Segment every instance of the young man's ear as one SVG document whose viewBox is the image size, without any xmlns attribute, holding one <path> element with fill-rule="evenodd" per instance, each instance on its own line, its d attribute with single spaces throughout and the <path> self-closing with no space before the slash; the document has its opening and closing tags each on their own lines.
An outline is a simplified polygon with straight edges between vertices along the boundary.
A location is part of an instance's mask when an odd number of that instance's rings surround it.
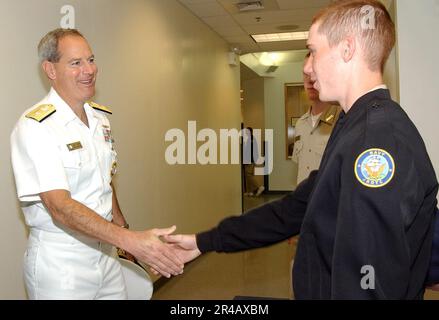
<svg viewBox="0 0 439 320">
<path fill-rule="evenodd" d="M 42 64 L 42 68 L 45 73 L 46 73 L 47 77 L 51 80 L 55 80 L 56 78 L 56 74 L 55 67 L 53 63 L 46 60 Z"/>
<path fill-rule="evenodd" d="M 341 46 L 341 54 L 344 61 L 346 63 L 352 60 L 353 57 L 356 51 L 356 42 L 355 37 L 350 36 L 348 37 L 342 41 Z"/>
</svg>

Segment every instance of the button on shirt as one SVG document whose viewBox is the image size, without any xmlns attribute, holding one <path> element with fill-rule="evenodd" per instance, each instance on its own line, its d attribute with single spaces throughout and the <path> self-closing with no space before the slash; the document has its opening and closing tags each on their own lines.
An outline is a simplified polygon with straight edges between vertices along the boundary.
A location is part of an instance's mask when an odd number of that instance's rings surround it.
<svg viewBox="0 0 439 320">
<path fill-rule="evenodd" d="M 47 191 L 60 189 L 69 191 L 73 199 L 83 204 L 110 222 L 112 218 L 112 189 L 110 183 L 116 160 L 116 152 L 114 151 L 109 120 L 103 113 L 92 108 L 88 103 L 83 105 L 88 119 L 89 127 L 84 124 L 52 87 L 47 96 L 39 103 L 25 112 L 20 118 L 11 135 L 11 155 L 18 196 L 21 203 L 26 222 L 28 226 L 52 232 L 63 232 L 62 227 L 54 224 L 51 216 L 42 203 L 39 194 Z M 27 113 L 42 104 L 52 104 L 57 111 L 41 122 L 25 117 Z"/>
</svg>

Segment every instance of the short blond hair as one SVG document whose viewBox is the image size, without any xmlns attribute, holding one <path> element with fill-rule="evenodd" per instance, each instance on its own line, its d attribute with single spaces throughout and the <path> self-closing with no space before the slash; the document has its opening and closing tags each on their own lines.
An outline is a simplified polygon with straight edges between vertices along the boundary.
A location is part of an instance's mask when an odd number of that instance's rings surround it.
<svg viewBox="0 0 439 320">
<path fill-rule="evenodd" d="M 333 3 L 319 12 L 314 18 L 312 24 L 319 23 L 318 32 L 326 36 L 331 47 L 338 44 L 349 35 L 355 35 L 359 41 L 363 51 L 370 70 L 383 72 L 385 64 L 395 44 L 395 26 L 387 10 L 383 4 L 375 0 L 341 0 Z"/>
</svg>

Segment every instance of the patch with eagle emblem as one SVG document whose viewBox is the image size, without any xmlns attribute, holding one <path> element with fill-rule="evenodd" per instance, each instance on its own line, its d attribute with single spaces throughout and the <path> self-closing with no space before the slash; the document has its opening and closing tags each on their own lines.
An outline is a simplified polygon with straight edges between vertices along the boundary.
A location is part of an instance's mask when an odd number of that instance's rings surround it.
<svg viewBox="0 0 439 320">
<path fill-rule="evenodd" d="M 385 150 L 376 148 L 372 148 L 365 151 L 359 155 L 355 163 L 354 169 L 357 180 L 366 187 L 375 188 L 379 188 L 388 184 L 393 178 L 395 170 L 395 165 L 392 156 Z"/>
</svg>

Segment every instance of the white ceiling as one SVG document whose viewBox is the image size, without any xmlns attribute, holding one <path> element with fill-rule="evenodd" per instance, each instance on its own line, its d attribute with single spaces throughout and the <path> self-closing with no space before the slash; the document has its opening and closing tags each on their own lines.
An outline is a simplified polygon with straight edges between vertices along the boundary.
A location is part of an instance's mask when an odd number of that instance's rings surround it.
<svg viewBox="0 0 439 320">
<path fill-rule="evenodd" d="M 320 9 L 335 0 L 258 0 L 263 3 L 264 9 L 244 12 L 239 11 L 237 4 L 258 1 L 256 0 L 177 0 L 199 18 L 209 26 L 234 48 L 238 48 L 241 54 L 240 60 L 248 69 L 244 69 L 245 77 L 250 78 L 256 76 L 269 77 L 274 75 L 273 70 L 269 70 L 269 65 L 263 63 L 261 58 L 269 52 L 275 53 L 279 60 L 272 63 L 273 67 L 293 62 L 303 61 L 306 54 L 306 40 L 263 43 L 256 43 L 250 35 L 294 31 L 308 31 L 313 17 Z M 392 4 L 394 0 L 380 0 L 388 9 Z M 292 30 L 291 26 L 296 26 Z"/>
<path fill-rule="evenodd" d="M 242 54 L 253 52 L 297 50 L 305 49 L 306 41 L 293 41 L 262 43 L 256 43 L 250 36 L 250 34 L 256 34 L 285 32 L 292 31 L 291 29 L 278 29 L 294 25 L 298 26 L 294 31 L 308 31 L 313 17 L 319 9 L 329 4 L 333 0 L 260 0 L 265 9 L 245 12 L 240 12 L 237 5 L 239 3 L 253 2 L 257 0 L 177 0 L 181 3 L 208 25 L 232 46 L 239 48 Z M 388 9 L 393 0 L 381 0 Z"/>
<path fill-rule="evenodd" d="M 297 50 L 305 48 L 306 40 L 298 41 L 272 42 L 270 43 L 256 43 L 249 35 L 254 34 L 272 33 L 293 31 L 289 26 L 296 25 L 295 31 L 308 31 L 311 21 L 313 17 L 321 7 L 326 6 L 332 0 L 260 0 L 265 9 L 245 12 L 240 12 L 237 6 L 238 3 L 251 2 L 256 0 L 177 0 L 181 3 L 207 24 L 233 47 L 239 48 L 243 54 L 251 52 Z M 285 30 L 279 29 L 286 26 Z"/>
</svg>

